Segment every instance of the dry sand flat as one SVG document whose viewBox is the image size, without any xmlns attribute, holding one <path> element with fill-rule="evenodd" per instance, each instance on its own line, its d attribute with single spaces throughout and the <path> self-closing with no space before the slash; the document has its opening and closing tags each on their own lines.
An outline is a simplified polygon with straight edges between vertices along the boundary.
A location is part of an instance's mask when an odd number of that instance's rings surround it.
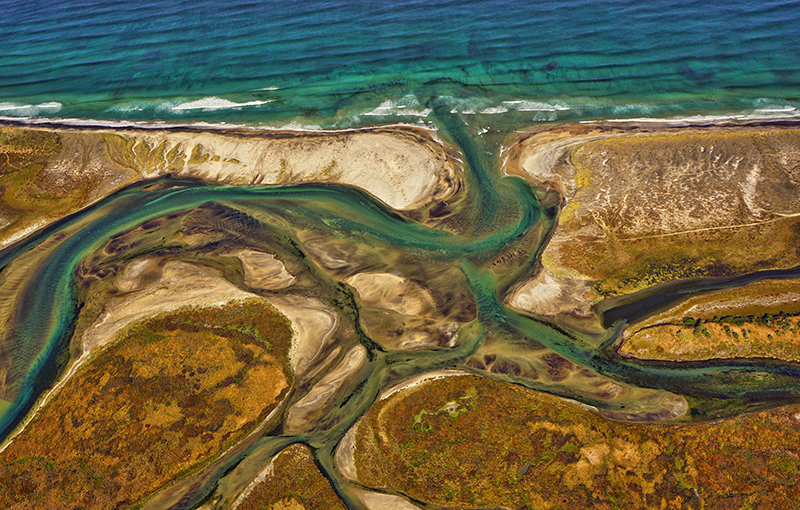
<svg viewBox="0 0 800 510">
<path fill-rule="evenodd" d="M 340 363 L 323 377 L 308 393 L 299 399 L 288 409 L 284 425 L 284 431 L 289 434 L 299 434 L 308 427 L 314 425 L 315 419 L 327 413 L 337 397 L 342 387 L 353 379 L 358 372 L 366 366 L 367 360 L 367 351 L 363 346 L 359 345 L 347 351 Z"/>
<path fill-rule="evenodd" d="M 236 253 L 237 258 L 241 261 L 244 273 L 244 281 L 246 285 L 252 288 L 263 290 L 278 290 L 287 287 L 293 283 L 295 279 L 286 269 L 284 264 L 272 254 L 251 250 L 242 250 Z"/>
<path fill-rule="evenodd" d="M 395 209 L 409 210 L 451 197 L 460 188 L 457 161 L 430 130 L 407 126 L 333 132 L 311 132 L 232 130 L 74 128 L 54 125 L 42 126 L 6 127 L 0 126 L 1 133 L 17 136 L 12 142 L 0 140 L 0 151 L 13 152 L 15 170 L 20 177 L 2 197 L 4 208 L 0 218 L 0 246 L 9 244 L 59 218 L 97 201 L 131 183 L 170 174 L 219 184 L 258 185 L 322 182 L 340 183 L 362 188 Z"/>
<path fill-rule="evenodd" d="M 389 309 L 403 315 L 416 316 L 435 314 L 436 305 L 429 292 L 418 284 L 406 278 L 387 273 L 360 273 L 343 280 L 348 284 L 355 288 L 364 304 L 372 307 Z"/>
<path fill-rule="evenodd" d="M 735 275 L 767 268 L 786 268 L 800 263 L 794 228 L 800 220 L 800 130 L 778 126 L 754 125 L 726 125 L 702 127 L 633 126 L 589 124 L 577 126 L 565 126 L 527 135 L 509 150 L 506 172 L 525 176 L 529 181 L 558 190 L 564 200 L 559 224 L 542 257 L 544 273 L 509 297 L 513 305 L 541 315 L 552 316 L 565 311 L 543 296 L 533 300 L 528 289 L 546 284 L 551 295 L 570 296 L 579 315 L 587 302 L 597 301 L 602 295 L 626 293 L 676 278 Z M 586 282 L 598 293 L 585 292 Z"/>
</svg>

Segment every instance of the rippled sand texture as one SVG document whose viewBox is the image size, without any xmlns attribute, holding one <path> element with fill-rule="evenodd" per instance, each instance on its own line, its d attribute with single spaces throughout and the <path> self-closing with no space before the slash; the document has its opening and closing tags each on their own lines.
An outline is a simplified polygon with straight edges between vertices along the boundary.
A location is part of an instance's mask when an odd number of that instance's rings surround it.
<svg viewBox="0 0 800 510">
<path fill-rule="evenodd" d="M 800 263 L 795 247 L 795 229 L 800 217 L 798 162 L 800 158 L 800 138 L 796 129 L 745 127 L 670 130 L 668 126 L 636 127 L 632 134 L 616 126 L 589 124 L 578 130 L 567 127 L 526 136 L 508 164 L 525 172 L 534 182 L 556 189 L 564 199 L 558 227 L 542 256 L 543 272 L 512 296 L 510 303 L 539 314 L 555 316 L 571 307 L 575 316 L 587 315 L 587 306 L 603 297 L 628 293 L 677 278 L 736 276 L 758 270 L 790 268 Z M 589 290 L 584 282 L 599 283 Z"/>
</svg>

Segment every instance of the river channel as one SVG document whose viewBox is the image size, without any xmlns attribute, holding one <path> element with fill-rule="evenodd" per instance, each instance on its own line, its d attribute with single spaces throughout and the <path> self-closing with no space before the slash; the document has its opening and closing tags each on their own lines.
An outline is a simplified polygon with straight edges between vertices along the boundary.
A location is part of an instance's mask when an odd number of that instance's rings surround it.
<svg viewBox="0 0 800 510">
<path fill-rule="evenodd" d="M 476 135 L 456 116 L 438 112 L 440 134 L 461 151 L 465 162 L 464 194 L 441 221 L 422 224 L 392 210 L 363 191 L 338 185 L 311 184 L 264 187 L 211 186 L 200 182 L 167 178 L 134 185 L 3 250 L 0 255 L 3 282 L 11 265 L 38 255 L 36 271 L 20 288 L 8 332 L 21 347 L 12 364 L 22 383 L 16 400 L 0 420 L 0 439 L 7 436 L 62 374 L 74 322 L 81 306 L 76 286 L 76 270 L 82 262 L 114 236 L 166 215 L 214 203 L 241 212 L 282 232 L 304 253 L 300 232 L 312 232 L 381 253 L 385 260 L 405 259 L 406 277 L 416 277 L 408 267 L 424 264 L 455 268 L 474 301 L 474 319 L 461 327 L 454 347 L 395 352 L 383 348 L 357 327 L 354 342 L 367 351 L 366 367 L 342 388 L 328 416 L 299 434 L 287 434 L 278 422 L 260 430 L 205 469 L 157 495 L 146 504 L 153 508 L 193 508 L 205 501 L 223 507 L 231 502 L 282 447 L 298 442 L 311 446 L 317 463 L 349 508 L 363 508 L 352 490 L 359 488 L 337 471 L 333 456 L 338 442 L 385 389 L 426 372 L 458 368 L 591 404 L 611 418 L 644 421 L 675 418 L 669 414 L 676 401 L 689 401 L 685 421 L 728 416 L 800 400 L 800 366 L 773 360 L 723 360 L 691 363 L 647 362 L 620 357 L 613 347 L 624 326 L 690 294 L 735 286 L 768 277 L 796 277 L 796 272 L 757 274 L 735 280 L 684 282 L 629 298 L 622 306 L 606 307 L 606 333 L 595 337 L 514 310 L 502 304 L 505 292 L 534 273 L 542 250 L 557 222 L 558 207 L 550 195 L 517 177 L 501 177 L 498 160 L 501 134 Z M 320 273 L 339 297 L 340 311 L 358 324 L 360 307 L 352 291 Z M 513 367 L 505 373 L 490 373 L 474 363 L 480 352 L 503 358 Z M 569 378 L 542 377 L 542 366 L 555 363 L 567 368 Z M 623 388 L 622 397 L 608 398 L 598 388 L 610 382 Z"/>
</svg>

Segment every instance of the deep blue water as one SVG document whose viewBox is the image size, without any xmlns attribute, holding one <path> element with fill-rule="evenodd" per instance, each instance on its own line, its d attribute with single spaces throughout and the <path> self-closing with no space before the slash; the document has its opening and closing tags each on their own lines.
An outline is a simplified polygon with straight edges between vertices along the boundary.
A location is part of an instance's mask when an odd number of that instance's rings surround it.
<svg viewBox="0 0 800 510">
<path fill-rule="evenodd" d="M 422 1 L 247 1 L 162 1 L 0 0 L 0 116 L 146 120 L 234 122 L 280 126 L 292 123 L 338 127 L 393 121 L 429 122 L 431 102 L 477 118 L 523 124 L 533 121 L 707 115 L 795 115 L 800 99 L 800 7 L 789 0 L 733 1 L 715 7 L 709 2 L 592 0 L 529 2 L 496 0 Z"/>
</svg>

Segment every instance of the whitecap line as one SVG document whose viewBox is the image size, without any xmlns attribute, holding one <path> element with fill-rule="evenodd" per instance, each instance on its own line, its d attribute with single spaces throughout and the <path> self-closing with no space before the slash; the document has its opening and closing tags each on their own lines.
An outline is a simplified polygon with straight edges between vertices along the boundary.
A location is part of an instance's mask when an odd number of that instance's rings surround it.
<svg viewBox="0 0 800 510">
<path fill-rule="evenodd" d="M 238 103 L 225 99 L 213 96 L 191 101 L 169 108 L 173 111 L 201 110 L 206 111 L 224 109 L 230 109 L 254 106 L 258 106 L 275 101 L 274 99 L 266 100 L 257 100 Z"/>
</svg>

